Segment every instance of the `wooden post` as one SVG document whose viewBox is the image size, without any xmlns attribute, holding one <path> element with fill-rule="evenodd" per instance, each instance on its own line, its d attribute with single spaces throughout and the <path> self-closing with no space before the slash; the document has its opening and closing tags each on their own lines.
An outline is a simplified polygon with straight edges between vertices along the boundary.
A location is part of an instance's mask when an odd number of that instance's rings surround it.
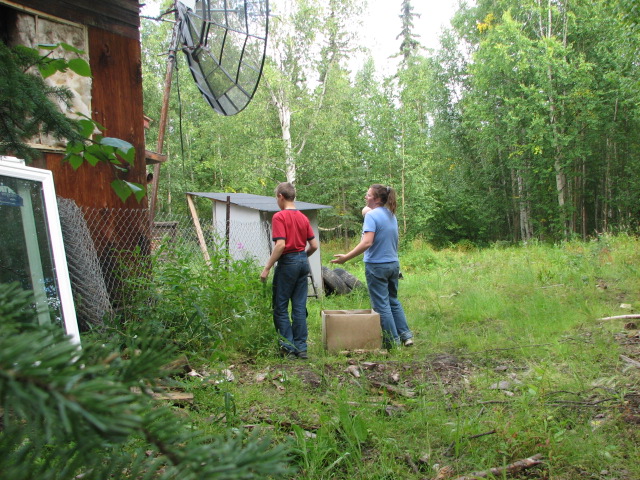
<svg viewBox="0 0 640 480">
<path fill-rule="evenodd" d="M 227 263 L 229 259 L 230 249 L 230 209 L 231 205 L 230 196 L 227 196 L 226 201 L 226 213 L 225 236 L 225 245 L 227 257 Z"/>
<path fill-rule="evenodd" d="M 199 219 L 193 200 L 190 194 L 186 194 L 188 204 L 194 223 L 196 230 L 196 232 L 202 253 L 207 264 L 210 265 L 210 258 Z"/>
<path fill-rule="evenodd" d="M 173 30 L 171 44 L 169 49 L 169 53 L 164 86 L 163 99 L 159 124 L 159 129 L 156 147 L 156 153 L 162 154 L 168 114 L 169 100 L 173 72 L 176 60 L 176 49 L 178 34 L 178 22 L 175 23 Z M 160 172 L 160 163 L 154 164 L 153 177 L 152 192 L 150 200 L 150 217 L 152 224 L 155 217 Z"/>
</svg>

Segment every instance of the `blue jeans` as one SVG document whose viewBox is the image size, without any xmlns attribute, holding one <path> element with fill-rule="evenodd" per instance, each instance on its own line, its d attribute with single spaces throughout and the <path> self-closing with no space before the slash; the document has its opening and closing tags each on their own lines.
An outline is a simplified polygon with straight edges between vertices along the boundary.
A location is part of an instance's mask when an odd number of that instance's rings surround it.
<svg viewBox="0 0 640 480">
<path fill-rule="evenodd" d="M 399 261 L 386 263 L 365 263 L 365 272 L 371 305 L 374 311 L 379 313 L 383 335 L 383 343 L 386 348 L 396 346 L 401 342 L 413 337 L 412 333 L 409 328 L 403 308 L 398 298 Z"/>
<path fill-rule="evenodd" d="M 305 251 L 282 255 L 278 261 L 274 273 L 272 303 L 274 324 L 278 334 L 281 348 L 291 352 L 301 352 L 307 350 L 307 310 L 306 306 L 308 290 L 308 277 L 310 268 L 307 255 Z M 289 317 L 289 302 L 291 302 L 291 321 Z"/>
</svg>

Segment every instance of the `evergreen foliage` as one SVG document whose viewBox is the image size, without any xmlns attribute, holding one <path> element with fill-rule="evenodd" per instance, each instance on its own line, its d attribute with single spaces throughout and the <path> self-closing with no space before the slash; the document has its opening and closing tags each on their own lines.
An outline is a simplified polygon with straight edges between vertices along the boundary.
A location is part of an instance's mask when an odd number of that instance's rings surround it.
<svg viewBox="0 0 640 480">
<path fill-rule="evenodd" d="M 77 124 L 65 116 L 57 106 L 57 102 L 68 106 L 71 96 L 69 89 L 62 87 L 54 87 L 46 84 L 41 76 L 29 73 L 29 68 L 37 66 L 41 61 L 41 57 L 36 50 L 21 46 L 10 48 L 0 40 L 0 154 L 15 156 L 29 160 L 38 157 L 40 153 L 25 143 L 28 139 L 38 134 L 51 134 L 57 139 L 82 140 Z"/>
<path fill-rule="evenodd" d="M 400 16 L 402 23 L 401 33 L 397 37 L 397 39 L 401 39 L 400 52 L 402 55 L 405 63 L 408 62 L 411 57 L 417 53 L 420 46 L 419 40 L 417 39 L 420 35 L 416 34 L 413 19 L 420 16 L 420 15 L 413 12 L 413 7 L 410 0 L 403 0 L 401 8 L 402 12 Z"/>
<path fill-rule="evenodd" d="M 81 348 L 64 336 L 59 328 L 46 328 L 24 321 L 30 298 L 23 294 L 16 295 L 18 285 L 0 284 L 0 402 L 3 417 L 0 433 L 0 470 L 5 478 L 19 480 L 80 478 L 102 480 L 106 478 L 207 479 L 245 479 L 284 474 L 287 470 L 285 446 L 271 448 L 268 441 L 257 434 L 245 439 L 242 435 L 215 437 L 205 435 L 151 396 L 156 380 L 167 375 L 162 369 L 176 354 L 162 337 L 146 333 L 142 326 L 136 335 L 127 337 L 116 334 L 110 339 L 92 342 L 86 338 Z"/>
</svg>

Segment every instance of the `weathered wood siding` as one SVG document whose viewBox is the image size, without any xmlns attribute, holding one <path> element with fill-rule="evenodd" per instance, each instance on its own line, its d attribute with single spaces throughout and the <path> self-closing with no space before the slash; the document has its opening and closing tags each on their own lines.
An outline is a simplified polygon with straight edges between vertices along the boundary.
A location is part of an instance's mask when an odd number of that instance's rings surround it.
<svg viewBox="0 0 640 480">
<path fill-rule="evenodd" d="M 7 3 L 21 6 L 80 24 L 99 28 L 110 31 L 118 35 L 139 40 L 139 5 L 138 0 L 9 0 Z"/>
<path fill-rule="evenodd" d="M 125 174 L 108 165 L 100 164 L 94 167 L 84 163 L 76 172 L 66 163 L 62 163 L 60 154 L 46 153 L 43 166 L 53 172 L 57 195 L 73 199 L 79 206 L 93 209 L 89 227 L 96 246 L 105 277 L 111 287 L 112 300 L 118 304 L 115 276 L 121 262 L 130 267 L 139 260 L 127 258 L 137 246 L 143 254 L 149 251 L 149 220 L 144 210 L 148 205 L 146 196 L 139 204 L 132 195 L 125 204 L 117 197 L 110 185 L 115 178 L 146 185 L 146 176 L 141 61 L 141 50 L 138 25 L 138 1 L 90 2 L 76 0 L 65 2 L 39 2 L 27 0 L 20 3 L 65 20 L 70 20 L 87 26 L 89 60 L 93 77 L 91 99 L 92 118 L 105 127 L 104 135 L 129 141 L 136 149 L 135 165 Z"/>
<path fill-rule="evenodd" d="M 85 0 L 0 0 L 0 4 L 35 15 L 48 16 L 63 21 L 69 21 L 84 26 L 87 32 L 88 52 L 93 78 L 91 88 L 91 117 L 106 128 L 102 135 L 124 139 L 134 145 L 136 152 L 135 165 L 125 173 L 118 171 L 109 165 L 90 166 L 85 164 L 75 172 L 61 160 L 63 155 L 56 153 L 45 153 L 43 159 L 34 162 L 34 166 L 53 170 L 57 194 L 75 200 L 79 206 L 101 208 L 146 208 L 148 204 L 146 197 L 140 204 L 132 197 L 124 204 L 113 191 L 110 183 L 117 178 L 146 186 L 146 168 L 144 138 L 144 120 L 142 98 L 141 52 L 139 29 L 139 4 L 137 0 L 113 0 L 107 1 Z M 11 26 L 4 29 L 10 32 Z M 23 32 L 16 32 L 17 37 Z M 15 21 L 7 18 L 8 22 Z"/>
<path fill-rule="evenodd" d="M 74 199 L 79 206 L 103 208 L 147 208 L 146 197 L 140 204 L 132 197 L 124 204 L 111 189 L 111 182 L 117 177 L 133 183 L 146 184 L 146 177 L 143 110 L 142 103 L 142 80 L 139 42 L 98 28 L 89 28 L 89 56 L 93 78 L 91 105 L 93 119 L 105 127 L 104 136 L 120 138 L 132 144 L 136 150 L 135 165 L 126 173 L 118 171 L 109 165 L 99 164 L 95 167 L 85 164 L 75 171 L 67 164 L 61 161 L 62 155 L 47 152 L 44 163 L 36 161 L 33 165 L 47 168 L 53 172 L 58 195 Z"/>
<path fill-rule="evenodd" d="M 33 166 L 49 169 L 53 172 L 57 195 L 71 199 L 93 217 L 88 226 L 95 244 L 105 278 L 109 282 L 112 300 L 116 306 L 119 301 L 119 293 L 116 276 L 120 265 L 140 268 L 139 274 L 145 274 L 147 265 L 134 252 L 137 247 L 143 255 L 150 251 L 150 229 L 146 196 L 140 204 L 131 196 L 125 204 L 120 200 L 111 187 L 111 182 L 117 178 L 146 186 L 146 177 L 140 36 L 139 31 L 139 5 L 137 0 L 62 0 L 0 0 L 4 5 L 36 15 L 42 14 L 85 26 L 87 30 L 89 60 L 93 78 L 91 89 L 91 117 L 106 128 L 102 135 L 123 139 L 134 145 L 136 152 L 135 164 L 126 172 L 120 172 L 110 165 L 100 164 L 94 167 L 84 163 L 76 172 L 64 161 L 61 153 L 45 153 L 42 159 L 33 162 Z"/>
</svg>

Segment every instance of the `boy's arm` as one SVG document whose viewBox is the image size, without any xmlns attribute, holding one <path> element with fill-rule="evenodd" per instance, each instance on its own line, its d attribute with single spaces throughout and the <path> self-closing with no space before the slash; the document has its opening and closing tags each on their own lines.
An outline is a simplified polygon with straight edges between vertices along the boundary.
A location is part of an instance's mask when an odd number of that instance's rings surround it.
<svg viewBox="0 0 640 480">
<path fill-rule="evenodd" d="M 316 238 L 315 237 L 309 240 L 308 241 L 308 246 L 306 250 L 307 255 L 308 257 L 312 255 L 318 248 L 318 242 Z"/>
<path fill-rule="evenodd" d="M 285 239 L 277 239 L 275 243 L 274 248 L 271 255 L 268 260 L 260 276 L 261 281 L 266 282 L 266 280 L 272 267 L 281 256 L 285 248 Z"/>
</svg>

